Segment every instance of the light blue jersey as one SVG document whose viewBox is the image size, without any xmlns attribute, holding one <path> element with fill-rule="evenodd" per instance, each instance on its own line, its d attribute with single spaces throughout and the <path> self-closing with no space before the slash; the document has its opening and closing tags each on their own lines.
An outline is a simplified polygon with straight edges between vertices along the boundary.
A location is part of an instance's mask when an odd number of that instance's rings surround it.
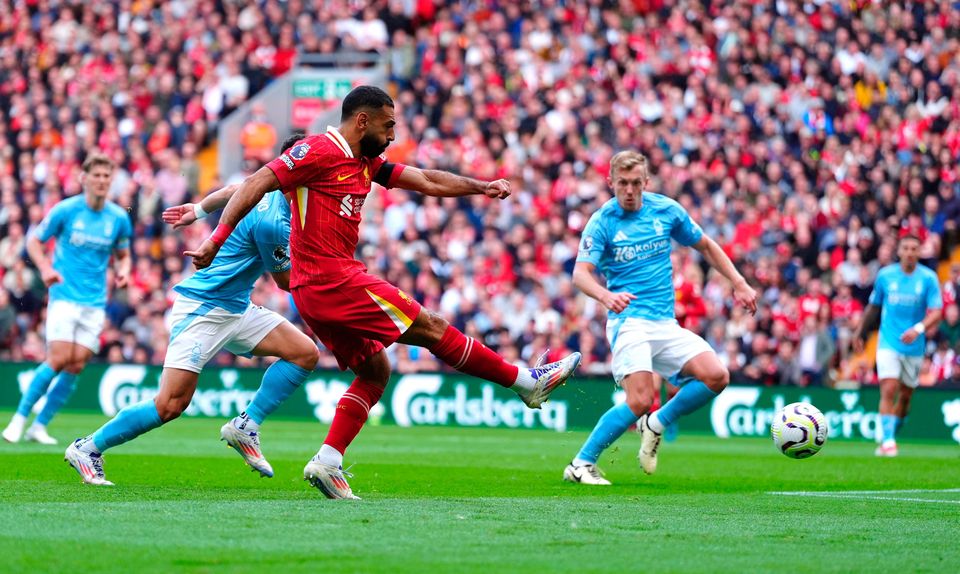
<svg viewBox="0 0 960 574">
<path fill-rule="evenodd" d="M 608 289 L 613 292 L 628 292 L 637 296 L 622 313 L 607 312 L 610 319 L 633 317 L 656 321 L 675 319 L 675 296 L 673 284 L 673 271 L 671 259 L 672 239 L 685 246 L 691 246 L 702 238 L 703 232 L 679 203 L 663 195 L 643 192 L 643 207 L 635 212 L 624 211 L 614 197 L 592 215 L 583 232 L 577 261 L 592 263 L 606 278 Z"/>
<path fill-rule="evenodd" d="M 920 263 L 912 273 L 906 274 L 898 263 L 883 267 L 879 272 L 868 303 L 882 308 L 879 333 L 879 347 L 889 349 L 906 356 L 923 356 L 925 347 L 925 337 L 922 333 L 914 342 L 908 345 L 900 341 L 900 335 L 924 319 L 929 310 L 941 309 L 943 305 L 938 277 L 934 271 Z"/>
<path fill-rule="evenodd" d="M 273 192 L 267 194 L 242 220 L 224 244 L 210 266 L 197 272 L 177 285 L 174 290 L 188 298 L 209 303 L 233 313 L 243 313 L 249 305 L 251 292 L 257 279 L 265 272 L 282 272 L 291 269 L 289 254 L 290 220 L 290 207 L 282 193 Z"/>
<path fill-rule="evenodd" d="M 50 287 L 49 296 L 50 301 L 62 300 L 89 307 L 104 307 L 107 299 L 106 271 L 114 250 L 129 248 L 132 231 L 132 225 L 126 211 L 115 203 L 108 201 L 99 212 L 89 208 L 84 193 L 61 201 L 53 207 L 35 231 L 35 235 L 42 243 L 56 237 L 56 245 L 52 266 L 64 279 Z"/>
</svg>

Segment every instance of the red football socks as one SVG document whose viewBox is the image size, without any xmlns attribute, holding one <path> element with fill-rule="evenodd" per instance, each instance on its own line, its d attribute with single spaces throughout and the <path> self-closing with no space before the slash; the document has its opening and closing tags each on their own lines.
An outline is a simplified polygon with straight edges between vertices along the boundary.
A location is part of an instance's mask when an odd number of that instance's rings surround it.
<svg viewBox="0 0 960 574">
<path fill-rule="evenodd" d="M 519 368 L 504 361 L 502 357 L 481 343 L 470 337 L 466 336 L 453 326 L 448 326 L 440 341 L 434 347 L 429 349 L 435 356 L 447 364 L 461 372 L 488 380 L 504 387 L 512 387 L 517 380 Z"/>
<path fill-rule="evenodd" d="M 337 404 L 337 410 L 324 444 L 331 446 L 342 454 L 358 434 L 366 421 L 371 407 L 377 403 L 384 392 L 384 388 L 372 383 L 356 378 Z"/>
</svg>

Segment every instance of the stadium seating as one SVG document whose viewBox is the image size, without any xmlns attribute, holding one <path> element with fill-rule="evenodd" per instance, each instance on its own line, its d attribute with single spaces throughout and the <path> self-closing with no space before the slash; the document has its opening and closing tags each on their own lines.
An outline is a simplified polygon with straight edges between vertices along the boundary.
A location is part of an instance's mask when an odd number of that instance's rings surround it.
<svg viewBox="0 0 960 574">
<path fill-rule="evenodd" d="M 515 195 L 507 202 L 421 198 L 402 190 L 377 191 L 367 202 L 359 256 L 370 267 L 496 350 L 529 362 L 549 347 L 553 357 L 575 348 L 584 352 L 584 369 L 603 373 L 610 366 L 602 308 L 574 290 L 569 279 L 580 232 L 592 212 L 611 195 L 604 183 L 611 154 L 632 147 L 649 155 L 654 176 L 651 188 L 679 200 L 762 290 L 763 304 L 756 318 L 730 308 L 727 285 L 688 252 L 676 257 L 679 320 L 704 334 L 730 367 L 735 380 L 770 384 L 825 384 L 840 378 L 871 384 L 871 369 L 848 355 L 848 341 L 880 267 L 892 262 L 897 234 L 908 231 L 922 236 L 924 263 L 939 270 L 950 306 L 960 288 L 960 167 L 960 14 L 950 2 L 891 4 L 882 18 L 858 2 L 689 2 L 684 10 L 662 1 L 541 3 L 490 10 L 485 2 L 380 2 L 364 13 L 350 11 L 357 3 L 267 3 L 157 2 L 69 3 L 56 10 L 44 2 L 2 2 L 9 15 L 0 26 L 0 274 L 0 360 L 38 359 L 42 351 L 43 289 L 22 252 L 22 239 L 59 199 L 78 193 L 77 174 L 86 149 L 101 148 L 120 164 L 111 197 L 132 212 L 136 233 L 132 287 L 111 301 L 101 360 L 161 363 L 168 335 L 163 321 L 173 284 L 191 270 L 179 253 L 206 235 L 204 224 L 176 236 L 158 220 L 161 209 L 204 193 L 198 157 L 210 143 L 218 121 L 292 65 L 294 46 L 302 51 L 377 50 L 389 61 L 400 127 L 387 156 L 394 161 L 513 181 Z M 959 382 L 957 327 L 947 324 L 929 345 L 946 347 L 926 369 L 928 385 Z M 255 301 L 296 317 L 287 295 L 265 281 L 255 290 Z M 393 360 L 401 371 L 437 368 L 426 353 L 395 348 Z M 827 338 L 836 352 L 810 358 L 799 353 L 805 337 Z M 225 354 L 220 363 L 254 364 Z M 816 327 L 803 329 L 808 314 Z"/>
</svg>

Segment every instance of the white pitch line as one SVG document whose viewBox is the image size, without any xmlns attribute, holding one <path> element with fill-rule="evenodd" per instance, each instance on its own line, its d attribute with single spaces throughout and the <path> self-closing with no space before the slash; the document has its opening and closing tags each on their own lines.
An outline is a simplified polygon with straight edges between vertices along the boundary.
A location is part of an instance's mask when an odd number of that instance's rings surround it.
<svg viewBox="0 0 960 574">
<path fill-rule="evenodd" d="M 766 494 L 779 494 L 785 496 L 815 496 L 819 494 L 914 494 L 926 492 L 938 493 L 945 492 L 960 492 L 960 488 L 910 488 L 903 490 L 792 490 L 776 492 L 769 492 Z"/>
<path fill-rule="evenodd" d="M 769 492 L 767 494 L 789 496 L 833 498 L 869 500 L 879 500 L 944 504 L 960 504 L 960 500 L 931 499 L 912 497 L 884 496 L 879 495 L 900 494 L 915 494 L 924 493 L 939 494 L 960 492 L 960 489 L 913 489 L 878 491 L 799 491 Z"/>
</svg>

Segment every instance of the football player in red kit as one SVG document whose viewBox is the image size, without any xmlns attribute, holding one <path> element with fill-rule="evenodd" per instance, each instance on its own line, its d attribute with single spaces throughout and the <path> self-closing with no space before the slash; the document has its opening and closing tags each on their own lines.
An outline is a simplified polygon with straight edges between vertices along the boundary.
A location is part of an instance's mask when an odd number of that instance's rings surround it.
<svg viewBox="0 0 960 574">
<path fill-rule="evenodd" d="M 420 304 L 389 282 L 367 273 L 365 266 L 355 258 L 361 210 L 373 182 L 386 187 L 394 186 L 434 196 L 453 197 L 481 194 L 502 200 L 510 195 L 510 184 L 505 180 L 485 182 L 441 171 L 420 169 L 388 162 L 382 153 L 394 138 L 395 115 L 393 101 L 382 89 L 363 85 L 352 90 L 343 101 L 340 128 L 328 127 L 326 133 L 306 137 L 245 180 L 229 202 L 214 233 L 195 252 L 188 252 L 199 269 L 208 266 L 236 224 L 268 192 L 275 189 L 294 193 L 290 247 L 292 264 L 290 287 L 299 312 L 324 345 L 332 351 L 342 369 L 350 368 L 357 376 L 338 404 L 336 414 L 323 446 L 304 469 L 305 478 L 330 498 L 355 498 L 342 472 L 342 455 L 361 429 L 372 406 L 378 402 L 388 381 L 390 368 L 384 347 L 396 342 L 424 347 L 454 369 L 513 389 L 530 408 L 538 408 L 553 390 L 565 382 L 580 362 L 580 353 L 573 353 L 557 362 L 527 369 L 515 367 L 479 342 L 463 334 L 438 315 L 421 308 Z"/>
</svg>

